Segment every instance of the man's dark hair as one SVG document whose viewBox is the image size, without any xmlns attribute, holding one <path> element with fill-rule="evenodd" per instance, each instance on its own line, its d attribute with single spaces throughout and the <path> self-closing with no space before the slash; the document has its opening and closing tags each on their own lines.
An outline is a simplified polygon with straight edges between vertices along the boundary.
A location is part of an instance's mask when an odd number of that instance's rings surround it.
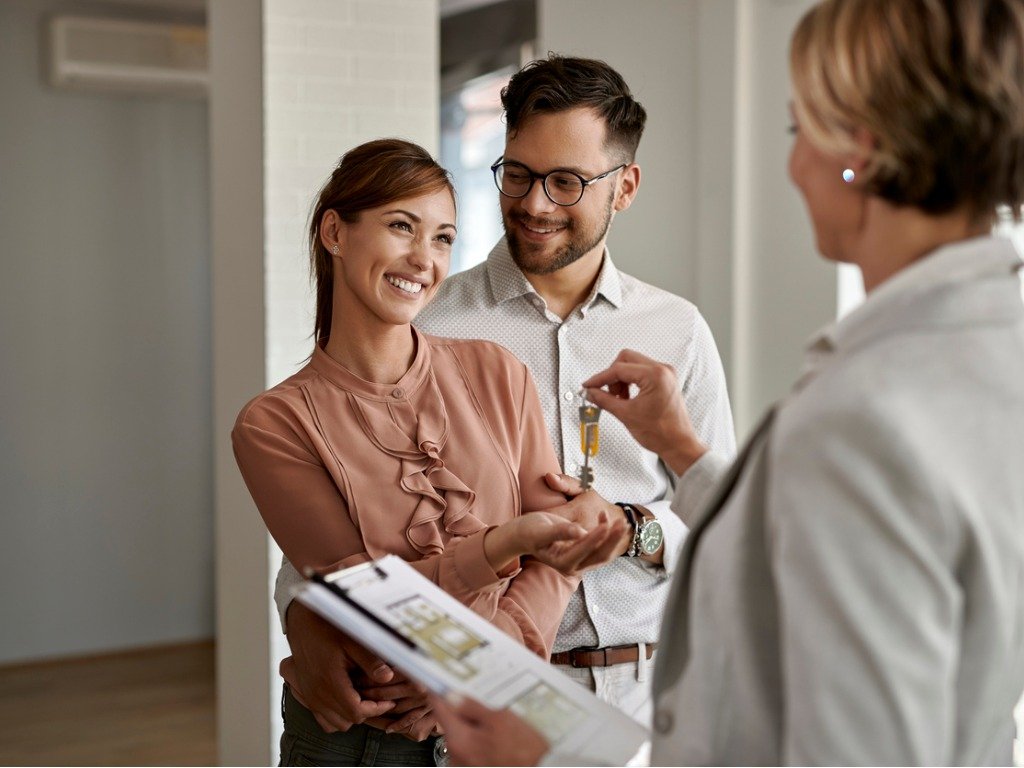
<svg viewBox="0 0 1024 768">
<path fill-rule="evenodd" d="M 614 152 L 620 152 L 624 161 L 633 161 L 646 121 L 646 111 L 633 97 L 623 77 L 606 63 L 599 60 L 569 57 L 549 53 L 547 58 L 533 61 L 514 75 L 501 93 L 501 101 L 506 114 L 507 134 L 512 137 L 532 115 L 554 113 L 581 107 L 594 109 L 604 120 L 606 125 L 606 146 Z"/>
</svg>

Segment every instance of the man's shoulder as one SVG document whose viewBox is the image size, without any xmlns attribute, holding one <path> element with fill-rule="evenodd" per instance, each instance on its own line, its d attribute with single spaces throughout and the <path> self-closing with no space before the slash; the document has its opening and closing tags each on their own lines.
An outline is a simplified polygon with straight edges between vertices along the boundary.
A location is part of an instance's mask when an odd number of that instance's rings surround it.
<svg viewBox="0 0 1024 768">
<path fill-rule="evenodd" d="M 631 311 L 662 316 L 675 322 L 686 321 L 691 324 L 698 321 L 701 316 L 697 306 L 689 300 L 667 290 L 646 282 L 618 269 L 622 295 L 622 305 Z"/>
<path fill-rule="evenodd" d="M 481 333 L 479 329 L 473 329 L 474 318 L 489 318 L 495 307 L 485 262 L 459 273 L 450 276 L 443 281 L 433 299 L 417 316 L 414 323 L 422 331 L 436 335 L 462 338 Z"/>
<path fill-rule="evenodd" d="M 431 304 L 424 308 L 423 313 L 428 315 L 437 311 L 442 307 L 489 302 L 491 298 L 491 293 L 486 262 L 482 262 L 467 270 L 448 276 L 441 284 Z"/>
</svg>

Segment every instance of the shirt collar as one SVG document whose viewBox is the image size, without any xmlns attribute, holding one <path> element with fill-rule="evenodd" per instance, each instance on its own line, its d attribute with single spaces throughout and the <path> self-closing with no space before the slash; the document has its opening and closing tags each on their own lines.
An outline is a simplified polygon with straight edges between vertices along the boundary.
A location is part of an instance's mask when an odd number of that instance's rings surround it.
<svg viewBox="0 0 1024 768">
<path fill-rule="evenodd" d="M 802 378 L 811 373 L 824 358 L 835 352 L 858 346 L 883 334 L 890 334 L 897 324 L 915 320 L 928 322 L 918 303 L 922 297 L 959 285 L 991 277 L 1008 276 L 1021 267 L 1021 258 L 1012 242 L 1004 237 L 985 235 L 942 246 L 901 270 L 870 293 L 862 304 L 839 321 L 830 324 L 810 338 Z M 990 305 L 965 302 L 958 306 L 964 317 L 1000 310 Z"/>
<path fill-rule="evenodd" d="M 602 296 L 616 308 L 622 306 L 622 290 L 620 274 L 612 261 L 609 250 L 606 246 L 601 270 L 593 292 L 583 305 L 589 308 L 598 296 Z"/>
<path fill-rule="evenodd" d="M 493 298 L 496 303 L 537 293 L 522 271 L 515 263 L 510 254 L 506 238 L 502 237 L 490 252 L 487 259 L 487 272 Z M 617 309 L 622 303 L 622 291 L 620 275 L 613 263 L 606 246 L 600 273 L 593 289 L 582 305 L 585 310 L 590 308 L 598 297 L 603 297 Z"/>
</svg>

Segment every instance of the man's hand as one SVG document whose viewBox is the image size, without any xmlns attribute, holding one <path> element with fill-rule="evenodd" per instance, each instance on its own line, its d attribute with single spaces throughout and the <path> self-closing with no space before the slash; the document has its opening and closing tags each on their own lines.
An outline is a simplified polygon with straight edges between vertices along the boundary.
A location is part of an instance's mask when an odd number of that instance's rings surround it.
<svg viewBox="0 0 1024 768">
<path fill-rule="evenodd" d="M 564 494 L 571 499 L 565 504 L 546 511 L 561 515 L 588 529 L 594 525 L 602 512 L 614 521 L 621 515 L 625 520 L 625 514 L 619 506 L 608 502 L 592 490 L 584 491 L 578 479 L 564 474 L 547 473 L 544 479 L 551 489 Z M 623 536 L 618 543 L 614 554 L 623 555 L 631 545 L 634 529 L 627 522 Z M 653 554 L 642 553 L 639 557 L 649 563 L 664 565 L 664 548 L 660 548 Z"/>
<path fill-rule="evenodd" d="M 681 475 L 708 450 L 695 434 L 686 409 L 674 368 L 631 350 L 622 350 L 609 368 L 596 374 L 582 384 L 587 391 L 587 399 L 618 418 L 642 446 L 658 454 L 677 475 Z M 630 392 L 630 384 L 640 389 L 634 397 Z"/>
<path fill-rule="evenodd" d="M 565 575 L 571 577 L 579 576 L 586 571 L 606 564 L 621 554 L 625 546 L 622 542 L 631 535 L 621 512 L 615 507 L 618 514 L 611 518 L 604 510 L 597 512 L 589 530 L 572 538 L 566 538 L 536 542 L 528 554 Z M 544 521 L 549 524 L 562 525 L 566 523 L 567 514 L 558 514 L 560 507 L 549 511 L 528 513 L 519 518 L 525 521 Z M 581 533 L 585 530 L 580 524 L 572 523 Z"/>
<path fill-rule="evenodd" d="M 452 765 L 473 766 L 536 766 L 551 747 L 540 733 L 510 710 L 493 710 L 471 699 L 452 704 L 432 694 L 430 699 L 437 717 L 444 729 Z"/>
<path fill-rule="evenodd" d="M 621 514 L 611 520 L 603 512 L 590 531 L 567 519 L 567 515 L 542 511 L 525 513 L 489 531 L 484 540 L 485 554 L 492 568 L 499 574 L 521 556 L 531 556 L 568 576 L 573 577 L 609 561 L 619 554 L 616 549 L 627 527 Z"/>
<path fill-rule="evenodd" d="M 600 513 L 604 512 L 610 521 L 625 516 L 620 507 L 607 501 L 594 490 L 583 491 L 578 480 L 567 475 L 558 475 L 549 472 L 544 479 L 551 489 L 561 492 L 571 498 L 564 504 L 549 508 L 546 512 L 560 516 L 590 531 L 597 525 Z M 629 541 L 622 546 L 624 552 Z"/>
<path fill-rule="evenodd" d="M 553 473 L 549 472 L 544 476 L 544 480 L 551 489 L 561 493 L 569 499 L 576 497 L 585 492 L 579 479 L 570 475 Z"/>
<path fill-rule="evenodd" d="M 363 698 L 378 701 L 392 701 L 395 707 L 385 715 L 366 722 L 387 732 L 404 735 L 411 740 L 419 742 L 439 732 L 436 719 L 433 714 L 433 708 L 427 700 L 426 689 L 405 677 L 402 673 L 398 671 L 390 684 L 382 685 L 371 684 L 361 676 L 356 681 L 356 686 Z"/>
<path fill-rule="evenodd" d="M 353 725 L 384 714 L 396 708 L 394 700 L 375 700 L 361 696 L 353 684 L 351 672 L 360 667 L 367 678 L 379 684 L 393 680 L 394 673 L 384 662 L 318 616 L 299 602 L 295 600 L 289 607 L 287 617 L 288 631 L 287 636 L 293 656 L 281 663 L 281 674 L 289 685 L 296 700 L 309 709 L 325 732 L 346 731 Z"/>
<path fill-rule="evenodd" d="M 484 552 L 489 564 L 497 574 L 503 572 L 516 562 L 521 556 L 534 554 L 537 550 L 560 542 L 576 541 L 584 537 L 586 530 L 562 517 L 540 513 L 527 513 L 514 518 L 487 532 L 484 539 Z"/>
</svg>

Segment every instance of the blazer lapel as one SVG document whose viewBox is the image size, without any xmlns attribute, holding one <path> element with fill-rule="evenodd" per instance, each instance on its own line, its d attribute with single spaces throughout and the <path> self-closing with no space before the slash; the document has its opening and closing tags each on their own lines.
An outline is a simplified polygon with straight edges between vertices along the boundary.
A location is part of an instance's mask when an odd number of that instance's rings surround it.
<svg viewBox="0 0 1024 768">
<path fill-rule="evenodd" d="M 703 511 L 698 517 L 687 536 L 667 602 L 660 635 L 659 647 L 663 650 L 658 654 L 653 685 L 654 699 L 656 703 L 661 692 L 671 687 L 680 676 L 685 667 L 689 651 L 689 584 L 695 553 L 704 532 L 729 498 L 754 448 L 763 440 L 770 428 L 778 407 L 777 403 L 771 407 L 760 422 L 736 459 L 715 489 Z"/>
</svg>

